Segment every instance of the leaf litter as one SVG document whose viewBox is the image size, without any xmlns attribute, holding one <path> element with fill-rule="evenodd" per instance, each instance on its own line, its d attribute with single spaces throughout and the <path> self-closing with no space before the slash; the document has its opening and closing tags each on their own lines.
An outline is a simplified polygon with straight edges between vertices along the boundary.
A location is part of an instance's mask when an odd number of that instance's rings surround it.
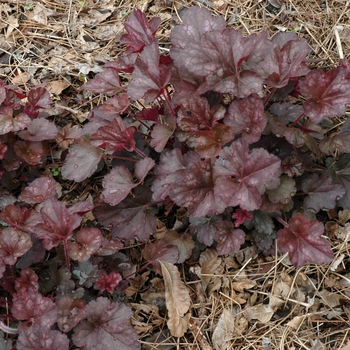
<svg viewBox="0 0 350 350">
<path fill-rule="evenodd" d="M 148 327 L 137 327 L 144 348 L 174 349 L 179 348 L 223 349 L 283 348 L 287 346 L 332 349 L 348 349 L 350 284 L 347 270 L 349 229 L 341 214 L 328 215 L 334 224 L 326 234 L 331 237 L 332 248 L 340 262 L 331 268 L 309 265 L 296 270 L 285 257 L 262 258 L 243 249 L 228 258 L 202 253 L 198 261 L 193 262 L 198 279 L 190 277 L 183 269 L 179 275 L 173 271 L 169 276 L 175 276 L 176 284 L 181 290 L 185 287 L 191 299 L 186 298 L 186 306 L 191 307 L 192 318 L 189 322 L 187 335 L 179 341 L 166 330 L 163 318 L 167 306 L 166 295 L 169 291 L 162 281 L 153 279 L 145 273 L 142 280 L 135 284 L 132 307 L 135 318 Z M 31 10 L 21 11 L 13 1 L 1 4 L 6 21 L 1 26 L 5 34 L 1 39 L 0 76 L 27 91 L 29 85 L 39 82 L 51 84 L 49 91 L 55 95 L 54 104 L 82 113 L 86 104 L 93 103 L 79 87 L 86 74 L 101 72 L 101 65 L 110 61 L 119 53 L 118 41 L 123 31 L 122 24 L 134 6 L 146 10 L 150 16 L 159 15 L 162 19 L 160 44 L 166 53 L 169 46 L 167 39 L 172 26 L 179 23 L 184 8 L 200 3 L 217 15 L 224 15 L 227 21 L 247 34 L 257 33 L 266 26 L 272 34 L 283 28 L 296 32 L 307 40 L 313 51 L 320 59 L 314 63 L 329 67 L 338 62 L 339 54 L 333 44 L 332 27 L 340 23 L 345 27 L 341 35 L 344 53 L 348 56 L 350 52 L 350 43 L 347 38 L 350 29 L 346 21 L 349 4 L 340 9 L 338 1 L 328 1 L 324 8 L 316 1 L 294 1 L 281 5 L 281 1 L 269 3 L 283 7 L 281 13 L 273 14 L 261 3 L 252 5 L 249 1 L 232 6 L 220 1 L 185 1 L 183 5 L 164 1 L 123 3 L 106 0 L 93 4 L 87 1 L 55 4 L 41 0 Z M 339 68 L 324 77 L 310 76 L 303 89 L 313 98 L 322 99 L 319 114 L 309 116 L 315 119 L 327 111 L 327 96 L 318 96 L 310 87 L 321 78 L 329 81 L 331 93 L 334 84 L 341 74 Z M 27 344 L 43 339 L 46 330 L 32 328 L 24 332 L 19 342 L 19 348 L 26 348 Z M 102 298 L 90 304 L 88 311 L 103 327 L 105 321 L 100 320 L 97 306 L 109 304 Z M 39 200 L 34 183 L 23 196 L 35 196 L 31 200 L 43 202 L 51 198 L 52 186 L 49 193 Z M 152 93 L 152 84 L 161 89 L 165 80 L 157 70 L 158 80 L 147 84 L 145 91 Z M 76 332 L 77 341 L 84 345 L 81 335 L 90 327 L 88 319 Z M 91 154 L 91 174 L 101 160 L 101 154 Z M 271 77 L 270 81 L 278 86 L 286 74 L 282 63 L 279 77 Z M 45 227 L 50 217 L 46 217 L 41 234 L 54 244 L 55 235 L 48 234 Z M 196 235 L 207 245 L 215 239 L 209 232 Z M 154 219 L 151 229 L 139 235 L 140 241 L 146 241 L 151 231 L 156 228 Z M 67 345 L 67 339 L 57 334 L 57 348 Z M 19 230 L 14 237 L 21 238 L 19 250 L 28 249 Z M 17 116 L 17 123 L 9 127 L 23 129 L 24 120 Z M 340 95 L 336 111 L 346 111 Z M 202 286 L 197 290 L 211 288 L 211 293 L 195 293 L 197 284 Z M 57 204 L 50 200 L 42 212 L 48 211 Z M 319 186 L 313 191 L 318 195 L 324 193 L 324 187 Z M 0 336 L 0 343 L 9 349 L 8 341 Z M 74 125 L 77 121 L 72 113 L 68 118 Z M 29 106 L 35 114 L 36 104 L 32 102 Z M 58 118 L 67 118 L 64 108 Z M 236 115 L 232 123 L 243 123 Z M 294 49 L 288 46 L 285 50 L 287 55 Z M 138 257 L 137 245 L 131 248 Z M 245 137 L 254 138 L 254 130 Z M 74 155 L 79 163 L 78 147 Z M 62 309 L 71 307 L 71 299 Z M 212 82 L 218 81 L 213 71 Z M 218 87 L 224 90 L 228 87 L 223 84 Z M 68 228 L 62 237 L 70 235 Z M 38 343 L 38 349 L 48 345 Z M 51 85 L 56 77 L 59 84 Z M 130 348 L 135 340 L 130 337 Z M 84 181 L 77 175 L 76 181 Z M 133 232 L 127 239 L 139 233 Z M 124 318 L 131 317 L 126 311 Z M 113 328 L 106 330 L 112 335 Z M 343 173 L 347 168 L 345 159 Z M 256 17 L 260 10 L 263 16 Z M 39 134 L 39 129 L 30 136 Z M 175 190 L 173 196 L 180 196 Z M 121 220 L 128 220 L 124 214 Z M 75 169 L 67 169 L 74 174 Z M 6 240 L 6 232 L 1 237 Z M 139 257 L 135 262 L 142 263 Z M 78 305 L 85 310 L 85 305 Z M 49 303 L 45 301 L 41 307 Z M 224 34 L 222 40 L 227 40 Z"/>
</svg>

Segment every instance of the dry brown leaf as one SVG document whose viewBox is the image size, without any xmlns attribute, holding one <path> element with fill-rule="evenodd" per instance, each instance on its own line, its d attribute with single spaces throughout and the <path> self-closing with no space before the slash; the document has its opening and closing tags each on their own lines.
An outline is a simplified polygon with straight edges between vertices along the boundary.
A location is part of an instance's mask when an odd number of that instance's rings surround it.
<svg viewBox="0 0 350 350">
<path fill-rule="evenodd" d="M 232 287 L 235 291 L 243 293 L 245 290 L 250 289 L 256 286 L 256 281 L 251 280 L 247 279 L 244 279 L 244 280 L 233 282 L 232 283 Z"/>
<path fill-rule="evenodd" d="M 12 15 L 10 15 L 6 20 L 7 25 L 8 23 L 8 27 L 6 33 L 6 38 L 9 38 L 11 35 L 14 29 L 19 27 L 18 18 Z"/>
<path fill-rule="evenodd" d="M 29 73 L 25 72 L 19 74 L 12 79 L 11 78 L 11 83 L 15 85 L 23 85 L 29 81 L 31 77 L 31 75 Z"/>
<path fill-rule="evenodd" d="M 294 318 L 287 323 L 287 327 L 288 326 L 296 330 L 300 327 L 302 323 L 305 318 L 304 316 L 295 316 Z"/>
<path fill-rule="evenodd" d="M 224 309 L 221 315 L 217 325 L 213 332 L 212 339 L 213 346 L 215 350 L 225 350 L 230 348 L 230 340 L 232 337 L 234 329 L 234 320 L 235 316 L 233 312 L 228 309 Z"/>
<path fill-rule="evenodd" d="M 244 317 L 250 322 L 250 321 L 254 319 L 258 320 L 263 323 L 265 323 L 269 322 L 274 313 L 274 312 L 271 307 L 272 306 L 261 304 L 260 304 L 253 307 L 247 307 L 243 312 Z"/>
<path fill-rule="evenodd" d="M 320 302 L 332 308 L 339 306 L 340 302 L 339 303 L 340 295 L 340 294 L 333 293 L 326 290 L 321 290 L 323 291 L 319 292 L 319 295 L 321 298 Z"/>
<path fill-rule="evenodd" d="M 347 342 L 349 343 L 340 349 L 341 350 L 350 350 L 350 341 Z"/>
<path fill-rule="evenodd" d="M 221 259 L 219 258 L 217 253 L 216 250 L 212 249 L 206 249 L 205 251 L 201 253 L 199 260 L 199 263 L 201 267 L 201 277 L 204 287 L 204 289 L 206 289 L 211 278 L 214 273 L 221 263 Z"/>
<path fill-rule="evenodd" d="M 189 309 L 191 301 L 189 293 L 187 288 L 181 280 L 178 268 L 174 265 L 165 261 L 159 261 L 160 263 L 165 285 L 165 291 L 166 305 L 168 312 L 168 318 L 167 324 L 172 336 L 178 337 L 182 337 L 187 330 L 190 316 L 190 312 L 186 315 Z"/>
<path fill-rule="evenodd" d="M 60 96 L 61 92 L 69 86 L 70 86 L 70 83 L 60 80 L 55 80 L 47 83 L 46 87 L 49 92 L 58 96 L 59 94 Z"/>
</svg>

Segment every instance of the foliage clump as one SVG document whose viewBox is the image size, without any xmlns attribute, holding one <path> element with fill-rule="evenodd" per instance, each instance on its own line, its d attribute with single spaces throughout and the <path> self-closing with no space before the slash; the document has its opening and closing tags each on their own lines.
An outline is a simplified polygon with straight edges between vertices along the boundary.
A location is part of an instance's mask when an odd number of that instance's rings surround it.
<svg viewBox="0 0 350 350">
<path fill-rule="evenodd" d="M 327 127 L 333 117 L 343 115 L 350 100 L 350 68 L 348 61 L 342 60 L 339 66 L 327 72 L 309 68 L 304 61 L 310 52 L 309 46 L 294 33 L 279 33 L 270 40 L 265 32 L 244 37 L 240 31 L 227 27 L 223 18 L 214 17 L 205 9 L 194 7 L 186 11 L 182 24 L 175 27 L 170 36 L 172 46 L 168 56 L 161 55 L 156 33 L 161 21 L 156 18 L 149 21 L 141 11 L 135 10 L 127 20 L 121 42 L 126 45 L 125 55 L 105 65 L 104 70 L 84 85 L 84 89 L 110 97 L 104 103 L 95 107 L 82 127 L 67 125 L 59 126 L 44 115 L 51 105 L 50 95 L 43 86 L 33 87 L 26 96 L 12 87 L 0 82 L 0 119 L 1 195 L 0 268 L 1 286 L 9 301 L 11 312 L 3 317 L 10 326 L 0 323 L 2 331 L 18 334 L 17 349 L 68 349 L 70 343 L 85 349 L 140 349 L 136 333 L 128 323 L 132 311 L 120 301 L 129 276 L 124 271 L 129 259 L 119 252 L 127 241 L 134 240 L 146 243 L 142 255 L 158 274 L 163 271 L 159 261 L 173 264 L 182 263 L 190 257 L 194 248 L 213 247 L 220 254 L 235 253 L 244 244 L 255 244 L 266 254 L 273 252 L 276 237 L 279 252 L 288 252 L 291 261 L 297 268 L 306 263 L 331 263 L 333 255 L 329 242 L 324 236 L 323 213 L 336 207 L 350 208 L 350 152 L 349 121 L 345 122 L 336 133 L 328 134 Z M 93 181 L 97 174 L 101 178 L 99 198 L 69 204 L 63 200 L 61 184 L 67 180 L 78 183 Z M 169 225 L 161 240 L 153 237 L 161 216 L 175 216 L 178 209 L 185 213 L 187 224 L 177 229 Z M 84 214 L 92 212 L 97 221 L 95 227 L 83 220 Z M 8 303 L 2 297 L 0 306 L 4 308 Z M 58 177 L 57 166 L 62 167 Z"/>
</svg>

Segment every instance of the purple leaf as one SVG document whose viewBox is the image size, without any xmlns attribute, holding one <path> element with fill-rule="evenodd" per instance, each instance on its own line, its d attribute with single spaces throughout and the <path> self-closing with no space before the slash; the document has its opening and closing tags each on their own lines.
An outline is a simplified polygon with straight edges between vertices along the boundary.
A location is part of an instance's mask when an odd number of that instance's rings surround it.
<svg viewBox="0 0 350 350">
<path fill-rule="evenodd" d="M 58 133 L 58 130 L 55 124 L 43 118 L 38 118 L 33 120 L 27 128 L 27 130 L 23 130 L 18 133 L 19 137 L 23 139 L 23 140 L 36 141 L 50 140 L 55 139 Z"/>
<path fill-rule="evenodd" d="M 288 252 L 290 260 L 293 264 L 295 266 L 299 268 L 303 266 L 306 262 L 317 264 L 321 264 L 330 263 L 333 259 L 333 254 L 329 242 L 324 238 L 322 236 L 324 232 L 324 228 L 322 223 L 316 220 L 312 220 L 304 214 L 300 213 L 290 219 L 287 225 L 282 229 L 277 232 L 279 249 L 283 252 Z"/>
<path fill-rule="evenodd" d="M 95 285 L 96 288 L 101 291 L 107 290 L 108 293 L 112 294 L 117 286 L 122 280 L 123 278 L 119 272 L 113 271 L 108 275 L 104 273 L 100 275 L 98 280 Z"/>
<path fill-rule="evenodd" d="M 16 132 L 24 129 L 30 125 L 32 121 L 26 114 L 22 113 L 18 114 L 17 116 L 13 117 L 13 109 L 9 107 L 0 107 L 0 135 L 3 135 L 10 132 Z"/>
<path fill-rule="evenodd" d="M 123 243 L 119 241 L 114 239 L 110 239 L 110 240 L 105 239 L 102 243 L 101 247 L 99 249 L 96 254 L 102 256 L 108 256 L 118 252 L 120 250 L 124 247 Z"/>
<path fill-rule="evenodd" d="M 322 121 L 324 117 L 332 117 L 345 114 L 346 110 L 346 105 L 350 103 L 350 80 L 347 76 L 348 73 L 346 69 L 342 67 L 338 67 L 332 69 L 326 73 L 320 70 L 313 70 L 303 79 L 299 83 L 300 92 L 307 100 L 304 104 L 304 109 L 305 115 L 309 117 L 314 123 L 318 123 Z"/>
<path fill-rule="evenodd" d="M 56 192 L 57 190 L 56 185 L 58 185 L 56 181 L 52 178 L 46 177 L 42 177 L 36 179 L 27 186 L 22 192 L 20 198 L 23 201 L 27 203 L 32 204 L 40 203 L 44 201 L 49 198 L 56 196 Z"/>
<path fill-rule="evenodd" d="M 284 87 L 288 82 L 290 78 L 306 75 L 309 71 L 308 67 L 303 62 L 308 54 L 310 53 L 310 49 L 306 41 L 298 38 L 298 36 L 294 33 L 277 33 L 272 39 L 272 43 L 273 47 L 263 61 L 259 62 L 259 67 L 264 73 L 268 75 L 267 80 L 269 86 L 279 88 Z"/>
<path fill-rule="evenodd" d="M 16 268 L 21 269 L 25 269 L 34 264 L 40 261 L 44 258 L 46 254 L 46 250 L 43 245 L 41 240 L 38 238 L 32 233 L 29 235 L 31 236 L 32 246 L 28 252 L 20 258 L 16 264 Z M 41 218 L 40 214 L 38 213 L 40 217 Z"/>
<path fill-rule="evenodd" d="M 79 299 L 72 299 L 67 296 L 57 300 L 56 304 L 58 309 L 58 318 L 57 323 L 58 327 L 61 331 L 66 333 L 73 329 L 80 321 L 86 317 L 86 301 Z"/>
<path fill-rule="evenodd" d="M 149 103 L 156 99 L 163 91 L 170 79 L 171 72 L 168 66 L 159 62 L 160 58 L 158 43 L 158 41 L 155 41 L 144 48 L 140 56 L 135 63 L 135 68 L 132 74 L 132 79 L 128 86 L 127 92 L 133 100 L 144 98 L 146 103 Z"/>
<path fill-rule="evenodd" d="M 257 94 L 253 94 L 248 97 L 240 100 L 234 100 L 230 105 L 227 113 L 224 119 L 224 123 L 230 126 L 233 130 L 235 135 L 242 134 L 242 138 L 251 143 L 255 142 L 259 140 L 264 129 L 267 123 L 267 119 L 264 110 L 264 106 L 261 98 Z"/>
<path fill-rule="evenodd" d="M 237 252 L 245 241 L 245 234 L 243 230 L 239 229 L 234 229 L 234 224 L 230 221 L 224 220 L 217 225 L 217 231 L 214 238 L 217 243 L 217 247 L 216 248 L 217 252 L 221 255 L 228 254 L 233 252 Z"/>
<path fill-rule="evenodd" d="M 346 191 L 345 192 L 344 196 L 339 200 L 338 199 L 337 205 L 344 208 L 350 208 L 350 155 L 347 153 L 340 156 L 338 161 L 337 164 L 336 170 L 334 174 L 337 181 L 341 184 L 342 184 Z"/>
<path fill-rule="evenodd" d="M 97 74 L 95 76 L 92 80 L 90 80 L 85 84 L 83 86 L 84 89 L 95 93 L 104 94 L 108 96 L 112 96 L 124 90 L 120 84 L 119 74 L 116 70 L 112 69 L 105 69 L 104 71 Z"/>
<path fill-rule="evenodd" d="M 39 292 L 27 292 L 23 294 L 18 294 L 14 296 L 12 309 L 11 310 L 13 316 L 18 320 L 27 321 L 23 326 L 27 327 L 34 326 L 38 326 L 49 329 L 57 320 L 58 314 L 57 308 L 53 300 L 47 297 L 42 296 Z"/>
<path fill-rule="evenodd" d="M 70 147 L 69 152 L 62 167 L 62 175 L 68 179 L 80 182 L 91 176 L 95 172 L 102 157 L 103 153 L 101 149 L 96 148 L 92 146 L 87 138 L 81 138 L 74 144 Z"/>
<path fill-rule="evenodd" d="M 134 9 L 132 13 L 125 22 L 124 26 L 127 32 L 127 33 L 122 35 L 120 39 L 120 43 L 127 45 L 126 53 L 129 54 L 136 52 L 141 52 L 146 44 L 148 45 L 155 41 L 155 34 L 162 20 L 158 17 L 155 17 L 148 21 L 146 15 L 142 11 L 138 9 Z"/>
<path fill-rule="evenodd" d="M 67 336 L 59 331 L 55 330 L 51 330 L 34 325 L 30 327 L 20 330 L 18 340 L 16 345 L 18 350 L 69 350 L 69 340 Z"/>
<path fill-rule="evenodd" d="M 279 177 L 282 173 L 281 168 L 281 162 L 279 158 L 269 153 L 265 150 L 261 148 L 256 148 L 249 152 L 248 142 L 243 140 L 239 140 L 232 143 L 230 147 L 225 147 L 220 153 L 214 167 L 214 173 L 216 178 L 215 185 L 215 196 L 220 198 L 225 202 L 227 206 L 239 206 L 243 209 L 251 211 L 259 208 L 262 202 L 261 195 L 268 189 L 276 188 L 279 184 Z"/>
<path fill-rule="evenodd" d="M 101 194 L 101 200 L 113 206 L 118 204 L 127 197 L 130 191 L 138 185 L 134 183 L 133 178 L 129 170 L 123 166 L 116 166 L 105 176 L 102 182 L 102 185 L 104 189 Z"/>
<path fill-rule="evenodd" d="M 192 217 L 190 216 L 189 221 L 190 219 L 190 230 L 192 234 L 196 234 L 199 242 L 209 247 L 213 244 L 215 235 L 217 231 L 217 226 L 222 220 L 220 217 L 214 216 L 198 218 Z"/>
<path fill-rule="evenodd" d="M 15 288 L 18 294 L 22 294 L 23 293 L 25 294 L 29 292 L 33 292 L 34 293 L 39 291 L 39 288 L 38 277 L 34 271 L 28 268 L 29 269 L 23 269 L 21 272 L 20 277 L 16 278 L 15 283 Z"/>
<path fill-rule="evenodd" d="M 76 235 L 76 241 L 79 243 L 69 242 L 67 243 L 68 253 L 71 259 L 81 262 L 88 260 L 91 256 L 96 253 L 102 244 L 103 240 L 103 236 L 98 228 L 82 228 Z"/>
<path fill-rule="evenodd" d="M 29 164 L 32 165 L 36 165 L 41 163 L 43 154 L 44 153 L 42 143 L 40 142 L 25 141 L 17 140 L 13 147 L 16 155 L 21 158 Z"/>
<path fill-rule="evenodd" d="M 77 214 L 81 216 L 86 213 L 91 212 L 94 207 L 94 205 L 87 201 L 88 200 L 84 201 L 77 202 L 68 208 L 68 212 L 70 215 L 73 214 Z"/>
<path fill-rule="evenodd" d="M 153 159 L 149 158 L 144 158 L 137 162 L 137 163 L 135 167 L 135 176 L 139 181 L 140 184 L 145 178 L 148 174 L 150 170 L 154 167 L 155 163 Z"/>
<path fill-rule="evenodd" d="M 37 86 L 31 89 L 28 94 L 28 100 L 25 105 L 24 108 L 24 113 L 34 118 L 36 118 L 39 114 L 39 109 L 46 109 L 50 108 L 51 104 L 51 99 L 50 94 L 43 86 L 37 85 Z"/>
<path fill-rule="evenodd" d="M 336 207 L 336 201 L 343 197 L 345 193 L 345 189 L 343 185 L 335 182 L 331 176 L 323 175 L 325 176 L 320 176 L 317 174 L 312 174 L 301 183 L 301 188 L 304 193 L 308 193 L 304 201 L 305 206 L 310 212 L 316 213 L 322 210 L 327 211 Z"/>
<path fill-rule="evenodd" d="M 183 23 L 175 28 L 171 34 L 171 41 L 173 45 L 170 52 L 171 57 L 174 59 L 174 63 L 179 69 L 183 66 L 189 71 L 199 76 L 206 77 L 206 81 L 210 89 L 224 93 L 231 93 L 238 97 L 245 97 L 254 92 L 259 93 L 262 87 L 263 79 L 256 73 L 251 70 L 244 69 L 244 62 L 254 55 L 254 49 L 268 43 L 266 32 L 259 34 L 254 34 L 248 37 L 244 38 L 241 32 L 231 29 L 225 29 L 225 22 L 220 18 L 210 18 L 210 11 L 196 7 L 187 11 L 183 18 Z"/>
<path fill-rule="evenodd" d="M 43 220 L 43 223 L 38 224 L 34 233 L 39 238 L 44 240 L 43 243 L 45 248 L 49 250 L 59 245 L 62 240 L 66 240 L 71 237 L 72 234 L 75 229 L 80 226 L 81 220 L 82 220 L 80 216 L 76 214 L 70 214 L 64 204 L 56 199 L 52 198 L 48 199 L 44 202 L 40 212 Z"/>
<path fill-rule="evenodd" d="M 142 186 L 134 188 L 133 197 L 129 196 L 124 201 L 113 207 L 106 205 L 97 206 L 94 210 L 93 213 L 100 223 L 105 226 L 112 225 L 112 237 L 124 240 L 129 240 L 135 237 L 142 242 L 146 241 L 156 229 L 156 218 L 153 212 L 149 207 L 151 196 L 148 189 Z"/>
<path fill-rule="evenodd" d="M 136 130 L 134 126 L 127 127 L 123 120 L 120 116 L 116 116 L 112 121 L 111 125 L 101 127 L 92 135 L 90 139 L 93 146 L 100 147 L 105 147 L 105 148 L 109 155 L 115 152 L 124 148 L 128 151 L 133 152 L 135 145 L 134 134 Z"/>
<path fill-rule="evenodd" d="M 136 332 L 134 330 L 131 326 L 127 324 L 132 315 L 131 309 L 119 302 L 113 303 L 108 299 L 103 297 L 98 297 L 95 301 L 91 301 L 87 306 L 87 320 L 82 321 L 73 329 L 74 333 L 72 337 L 74 344 L 84 350 L 94 349 L 99 350 L 112 350 L 116 349 L 121 350 L 139 350 L 141 349 Z"/>
<path fill-rule="evenodd" d="M 104 104 L 100 105 L 101 109 L 107 114 L 119 114 L 125 112 L 129 106 L 130 102 L 128 95 L 124 93 L 119 95 L 108 99 Z"/>
<path fill-rule="evenodd" d="M 175 130 L 176 126 L 175 120 L 170 120 L 170 121 L 169 125 L 161 124 L 156 124 L 153 129 L 151 133 L 152 140 L 151 141 L 149 146 L 154 147 L 155 151 L 160 152 L 158 153 L 162 152 L 166 145 L 169 139 L 173 134 Z"/>
<path fill-rule="evenodd" d="M 0 257 L 5 264 L 12 265 L 16 263 L 18 257 L 23 256 L 32 246 L 32 242 L 29 235 L 26 233 L 17 229 L 10 227 L 0 230 Z"/>
</svg>

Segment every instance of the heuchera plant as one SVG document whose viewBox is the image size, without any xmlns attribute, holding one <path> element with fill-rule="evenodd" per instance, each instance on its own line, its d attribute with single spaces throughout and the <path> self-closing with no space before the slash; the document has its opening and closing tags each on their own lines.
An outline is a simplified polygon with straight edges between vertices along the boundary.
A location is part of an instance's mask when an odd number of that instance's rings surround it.
<svg viewBox="0 0 350 350">
<path fill-rule="evenodd" d="M 118 300 L 130 275 L 124 271 L 129 260 L 118 251 L 131 239 L 146 243 L 142 255 L 155 272 L 161 273 L 159 259 L 181 264 L 191 256 L 194 247 L 214 247 L 219 254 L 235 253 L 244 243 L 257 245 L 265 254 L 273 253 L 276 238 L 279 252 L 288 252 L 291 261 L 297 268 L 307 263 L 331 263 L 333 254 L 322 224 L 323 213 L 336 207 L 350 208 L 350 124 L 348 120 L 334 133 L 327 132 L 333 117 L 343 115 L 350 100 L 350 63 L 345 60 L 328 72 L 317 69 L 310 70 L 305 62 L 311 48 L 294 33 L 278 33 L 271 40 L 265 32 L 244 37 L 240 31 L 227 27 L 223 18 L 213 17 L 207 9 L 194 7 L 187 10 L 180 24 L 172 30 L 170 55 L 161 54 L 156 33 L 161 21 L 157 17 L 149 21 L 141 11 L 135 9 L 125 23 L 126 32 L 120 42 L 126 45 L 125 55 L 105 65 L 104 70 L 84 85 L 85 90 L 109 96 L 104 103 L 95 107 L 83 127 L 56 125 L 46 117 L 52 101 L 44 86 L 36 86 L 25 96 L 13 87 L 0 82 L 0 126 L 1 188 L 0 273 L 3 292 L 0 301 L 2 311 L 0 327 L 4 332 L 19 335 L 0 339 L 6 349 L 12 349 L 12 340 L 17 339 L 16 349 L 67 349 L 73 344 L 82 349 L 140 349 L 136 333 L 129 324 L 132 310 Z M 72 205 L 65 203 L 61 185 L 66 179 L 78 183 L 96 182 L 96 174 L 100 179 L 100 198 L 78 202 Z M 154 239 L 158 217 L 175 216 L 179 209 L 188 222 L 176 227 L 168 225 L 162 238 Z M 97 221 L 94 226 L 83 217 L 91 210 Z M 61 175 L 56 178 L 47 170 L 61 166 Z M 106 259 L 123 262 L 119 264 L 105 263 Z"/>
</svg>

